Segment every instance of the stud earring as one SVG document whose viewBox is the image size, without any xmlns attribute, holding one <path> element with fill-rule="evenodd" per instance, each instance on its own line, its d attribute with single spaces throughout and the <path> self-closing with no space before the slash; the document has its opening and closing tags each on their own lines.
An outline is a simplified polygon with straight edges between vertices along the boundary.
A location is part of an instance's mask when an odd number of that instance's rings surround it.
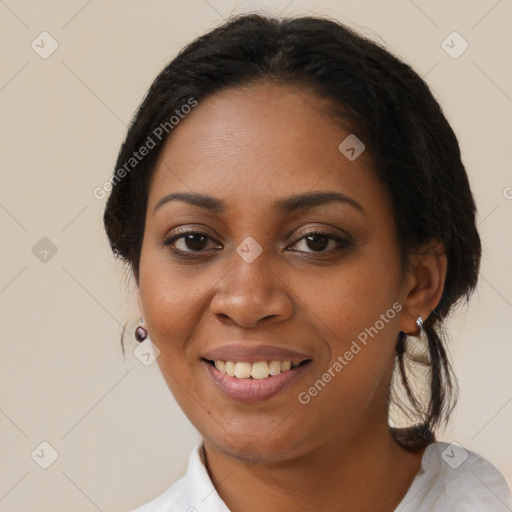
<svg viewBox="0 0 512 512">
<path fill-rule="evenodd" d="M 148 337 L 148 333 L 146 329 L 142 326 L 138 326 L 135 330 L 134 334 L 135 338 L 138 342 L 142 342 Z M 141 323 L 144 324 L 144 322 L 143 318 L 140 318 Z"/>
</svg>

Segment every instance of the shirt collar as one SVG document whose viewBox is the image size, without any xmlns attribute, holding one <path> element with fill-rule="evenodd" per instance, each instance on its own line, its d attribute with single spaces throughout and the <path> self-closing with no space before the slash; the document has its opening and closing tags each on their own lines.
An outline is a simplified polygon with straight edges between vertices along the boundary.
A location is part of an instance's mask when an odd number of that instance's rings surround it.
<svg viewBox="0 0 512 512">
<path fill-rule="evenodd" d="M 219 496 L 211 480 L 206 468 L 203 442 L 201 440 L 192 451 L 189 457 L 188 466 L 186 474 L 186 490 L 189 503 L 190 510 L 194 512 L 200 512 L 204 511 L 213 512 L 230 512 L 226 505 Z"/>
</svg>

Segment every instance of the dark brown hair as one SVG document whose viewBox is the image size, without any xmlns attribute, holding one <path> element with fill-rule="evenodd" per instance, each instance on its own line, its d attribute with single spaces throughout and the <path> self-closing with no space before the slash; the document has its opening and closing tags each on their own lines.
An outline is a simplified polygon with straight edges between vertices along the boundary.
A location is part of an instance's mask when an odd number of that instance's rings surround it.
<svg viewBox="0 0 512 512">
<path fill-rule="evenodd" d="M 431 241 L 439 241 L 444 247 L 448 262 L 446 281 L 440 302 L 424 324 L 429 360 L 426 366 L 430 392 L 427 402 L 414 391 L 408 378 L 409 369 L 422 364 L 407 354 L 407 334 L 399 332 L 396 348 L 396 368 L 407 400 L 401 406 L 417 424 L 410 430 L 393 430 L 397 440 L 413 451 L 434 440 L 433 432 L 449 415 L 456 401 L 456 381 L 450 366 L 442 338 L 442 321 L 461 298 L 469 298 L 477 283 L 481 252 L 480 241 L 475 222 L 476 209 L 456 137 L 441 109 L 425 82 L 411 67 L 392 55 L 381 46 L 359 35 L 339 22 L 319 17 L 279 18 L 252 14 L 236 16 L 190 43 L 157 76 L 133 119 L 119 154 L 113 179 L 113 187 L 104 212 L 104 223 L 113 253 L 128 264 L 137 282 L 149 187 L 156 160 L 168 135 L 156 140 L 150 152 L 119 179 L 118 172 L 155 132 L 192 99 L 198 102 L 222 89 L 267 81 L 308 88 L 323 98 L 331 100 L 333 119 L 343 119 L 356 126 L 374 160 L 376 176 L 386 185 L 392 202 L 402 258 L 405 263 L 409 255 Z M 396 403 L 398 394 L 389 397 Z"/>
</svg>

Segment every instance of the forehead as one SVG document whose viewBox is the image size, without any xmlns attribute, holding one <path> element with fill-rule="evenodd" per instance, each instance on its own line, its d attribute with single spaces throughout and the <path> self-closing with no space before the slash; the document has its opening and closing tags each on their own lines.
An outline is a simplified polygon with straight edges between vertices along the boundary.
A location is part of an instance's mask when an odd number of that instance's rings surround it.
<svg viewBox="0 0 512 512">
<path fill-rule="evenodd" d="M 353 161 L 339 147 L 346 140 L 353 141 L 354 136 L 348 123 L 341 123 L 328 113 L 333 104 L 304 89 L 274 84 L 259 84 L 248 87 L 225 89 L 201 101 L 174 129 L 163 148 L 158 160 L 150 189 L 148 208 L 154 207 L 162 195 L 176 190 L 203 193 L 223 198 L 228 204 L 267 203 L 273 198 L 316 190 L 338 190 L 348 195 L 367 196 L 382 196 L 383 190 L 375 177 L 369 152 L 364 151 Z"/>
</svg>

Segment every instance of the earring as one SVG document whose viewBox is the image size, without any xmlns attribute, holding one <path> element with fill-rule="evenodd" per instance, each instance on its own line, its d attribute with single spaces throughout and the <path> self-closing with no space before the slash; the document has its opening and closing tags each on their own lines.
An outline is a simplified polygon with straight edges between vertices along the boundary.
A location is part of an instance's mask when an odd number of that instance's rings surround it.
<svg viewBox="0 0 512 512">
<path fill-rule="evenodd" d="M 420 315 L 416 320 L 416 324 L 419 330 L 419 334 L 410 334 L 412 335 L 406 339 L 406 350 L 409 358 L 414 362 L 423 366 L 427 366 L 431 364 L 427 335 L 425 335 L 424 322 Z"/>
<path fill-rule="evenodd" d="M 138 326 L 135 330 L 134 334 L 135 338 L 138 342 L 142 342 L 148 337 L 148 333 L 146 329 L 142 326 Z M 141 323 L 145 323 L 144 322 L 143 318 L 140 318 Z"/>
</svg>

